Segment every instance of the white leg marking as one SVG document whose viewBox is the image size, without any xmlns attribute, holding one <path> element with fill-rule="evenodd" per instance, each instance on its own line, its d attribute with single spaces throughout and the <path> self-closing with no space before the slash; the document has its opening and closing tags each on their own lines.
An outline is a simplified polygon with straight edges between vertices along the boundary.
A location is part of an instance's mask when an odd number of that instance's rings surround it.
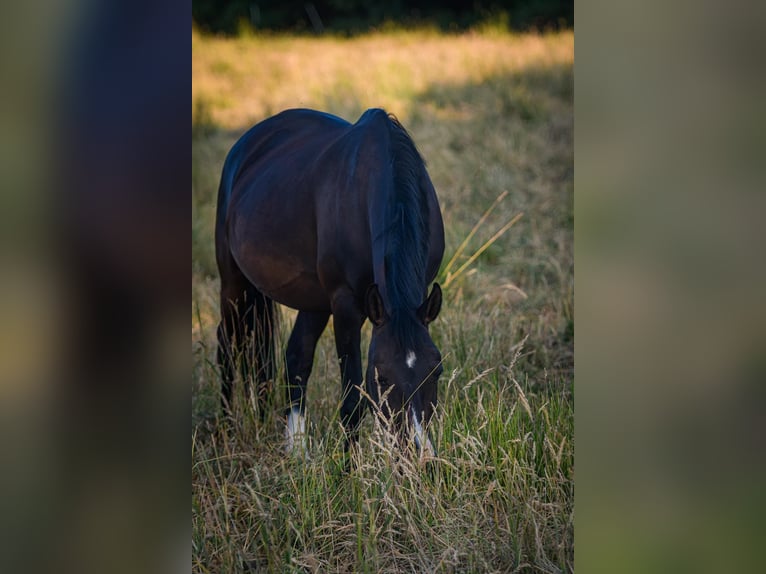
<svg viewBox="0 0 766 574">
<path fill-rule="evenodd" d="M 427 456 L 431 457 L 435 456 L 435 451 L 429 437 L 424 431 L 419 420 L 417 415 L 411 406 L 410 411 L 414 427 L 416 444 L 420 449 L 421 456 Z"/>
<path fill-rule="evenodd" d="M 306 447 L 305 440 L 305 418 L 300 412 L 298 408 L 293 408 L 288 416 L 286 428 L 287 452 L 290 453 L 296 448 L 296 443 L 298 443 L 297 447 L 304 451 Z"/>
<path fill-rule="evenodd" d="M 416 357 L 415 353 L 411 350 L 408 350 L 406 354 L 406 363 L 408 368 L 412 369 L 414 366 L 416 362 Z"/>
</svg>

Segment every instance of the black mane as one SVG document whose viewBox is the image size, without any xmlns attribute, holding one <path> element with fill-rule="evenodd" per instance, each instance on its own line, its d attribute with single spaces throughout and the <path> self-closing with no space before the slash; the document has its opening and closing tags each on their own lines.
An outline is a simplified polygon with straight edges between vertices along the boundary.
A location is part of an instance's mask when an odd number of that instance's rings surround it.
<svg viewBox="0 0 766 574">
<path fill-rule="evenodd" d="M 389 115 L 390 147 L 393 176 L 393 195 L 387 207 L 386 221 L 389 222 L 386 235 L 385 262 L 387 291 L 390 307 L 392 325 L 397 338 L 404 346 L 413 347 L 412 329 L 408 327 L 408 319 L 414 319 L 414 313 L 424 300 L 426 293 L 426 271 L 429 231 L 427 197 L 420 185 L 425 169 L 425 164 L 414 143 L 405 129 L 393 115 Z"/>
</svg>

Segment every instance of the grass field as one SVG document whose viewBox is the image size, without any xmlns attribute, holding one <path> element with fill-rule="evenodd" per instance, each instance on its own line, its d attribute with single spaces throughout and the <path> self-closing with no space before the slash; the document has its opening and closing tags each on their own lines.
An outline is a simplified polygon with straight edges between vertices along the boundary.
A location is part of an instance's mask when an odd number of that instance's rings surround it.
<svg viewBox="0 0 766 574">
<path fill-rule="evenodd" d="M 352 39 L 279 37 L 207 38 L 192 32 L 192 356 L 192 539 L 194 572 L 287 571 L 330 572 L 565 572 L 573 570 L 574 403 L 573 216 L 573 34 L 513 35 L 490 30 L 450 37 L 427 31 L 377 33 Z M 403 121 L 424 157 L 441 202 L 447 245 L 441 277 L 446 301 L 430 332 L 445 358 L 437 418 L 432 431 L 440 457 L 434 467 L 393 455 L 367 415 L 364 421 L 358 457 L 345 473 L 338 410 L 340 382 L 330 324 L 319 344 L 308 392 L 310 460 L 297 460 L 283 455 L 283 393 L 279 389 L 274 410 L 262 425 L 244 400 L 239 402 L 236 420 L 225 425 L 218 421 L 218 376 L 214 363 L 218 305 L 213 233 L 215 196 L 224 156 L 240 134 L 255 122 L 288 107 L 313 107 L 355 121 L 367 107 L 383 107 Z M 484 212 L 505 193 L 448 271 L 445 266 Z M 520 219 L 458 274 L 454 273 L 498 230 L 521 213 Z M 281 309 L 279 347 L 283 350 L 295 312 Z"/>
</svg>

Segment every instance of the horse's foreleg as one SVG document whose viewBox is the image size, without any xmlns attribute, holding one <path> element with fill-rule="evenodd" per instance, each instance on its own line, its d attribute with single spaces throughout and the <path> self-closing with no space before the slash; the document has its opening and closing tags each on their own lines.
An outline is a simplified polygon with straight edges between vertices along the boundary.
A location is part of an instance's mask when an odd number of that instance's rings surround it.
<svg viewBox="0 0 766 574">
<path fill-rule="evenodd" d="M 330 313 L 324 312 L 313 312 L 301 311 L 297 316 L 294 327 L 288 342 L 286 353 L 286 373 L 288 405 L 286 415 L 287 419 L 286 436 L 288 453 L 292 451 L 299 440 L 305 451 L 305 393 L 308 380 L 312 370 L 314 354 L 317 343 L 328 321 Z"/>
<path fill-rule="evenodd" d="M 358 429 L 363 411 L 363 405 L 360 394 L 360 389 L 362 382 L 362 373 L 360 343 L 360 331 L 365 318 L 356 306 L 352 294 L 342 297 L 338 297 L 333 302 L 333 309 L 336 349 L 340 364 L 343 400 L 340 413 L 342 422 L 346 435 L 345 450 L 347 451 L 352 443 L 356 441 L 358 434 Z"/>
</svg>

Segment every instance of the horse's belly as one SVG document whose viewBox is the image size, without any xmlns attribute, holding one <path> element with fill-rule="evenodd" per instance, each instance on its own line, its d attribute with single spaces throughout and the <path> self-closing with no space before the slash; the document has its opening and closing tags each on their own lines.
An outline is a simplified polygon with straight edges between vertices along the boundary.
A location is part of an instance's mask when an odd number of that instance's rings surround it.
<svg viewBox="0 0 766 574">
<path fill-rule="evenodd" d="M 256 253 L 246 251 L 238 256 L 234 255 L 239 267 L 251 283 L 260 291 L 267 296 L 284 305 L 301 310 L 321 311 L 330 309 L 329 299 L 315 271 L 307 264 L 290 257 L 284 253 L 273 255 L 264 252 Z"/>
<path fill-rule="evenodd" d="M 330 305 L 329 300 L 316 275 L 306 274 L 301 274 L 282 284 L 271 283 L 259 289 L 269 297 L 282 304 L 299 310 L 314 311 L 330 311 Z"/>
<path fill-rule="evenodd" d="M 231 219 L 229 235 L 231 252 L 240 270 L 257 289 L 277 302 L 301 310 L 329 310 L 329 299 L 320 282 L 316 268 L 316 242 L 311 213 L 290 210 L 294 206 L 274 201 L 270 196 L 250 196 L 241 206 L 242 210 Z"/>
</svg>

